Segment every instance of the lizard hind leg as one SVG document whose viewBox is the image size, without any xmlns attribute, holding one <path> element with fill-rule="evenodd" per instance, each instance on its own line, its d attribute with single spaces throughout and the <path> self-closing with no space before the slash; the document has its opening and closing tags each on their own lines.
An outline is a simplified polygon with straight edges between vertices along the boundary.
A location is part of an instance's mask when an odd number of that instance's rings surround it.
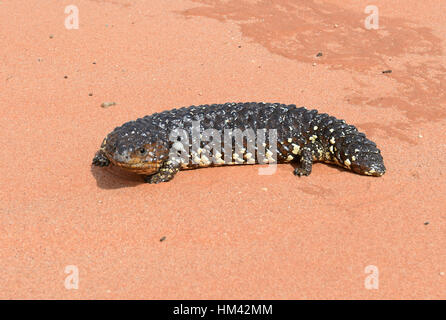
<svg viewBox="0 0 446 320">
<path fill-rule="evenodd" d="M 299 176 L 307 176 L 311 174 L 313 162 L 313 157 L 311 149 L 308 147 L 304 147 L 301 152 L 300 157 L 299 167 L 294 170 L 294 175 Z"/>
</svg>

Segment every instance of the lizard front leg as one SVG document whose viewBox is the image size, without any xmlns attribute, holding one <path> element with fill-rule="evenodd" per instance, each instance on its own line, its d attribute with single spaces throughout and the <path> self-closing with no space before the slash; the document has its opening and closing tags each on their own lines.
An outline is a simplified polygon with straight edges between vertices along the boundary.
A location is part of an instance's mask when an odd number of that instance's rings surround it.
<svg viewBox="0 0 446 320">
<path fill-rule="evenodd" d="M 110 161 L 105 155 L 104 151 L 101 148 L 95 155 L 95 156 L 92 161 L 92 164 L 96 166 L 100 166 L 102 167 L 110 165 Z"/>
<path fill-rule="evenodd" d="M 180 168 L 180 164 L 169 160 L 162 164 L 158 172 L 152 175 L 147 176 L 143 179 L 147 183 L 156 184 L 162 182 L 167 182 L 173 179 L 175 175 L 179 170 Z"/>
</svg>

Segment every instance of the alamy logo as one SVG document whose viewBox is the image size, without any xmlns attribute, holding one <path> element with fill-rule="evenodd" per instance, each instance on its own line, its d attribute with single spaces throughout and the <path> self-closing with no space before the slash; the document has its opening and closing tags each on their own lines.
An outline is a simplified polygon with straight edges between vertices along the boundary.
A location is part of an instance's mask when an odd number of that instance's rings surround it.
<svg viewBox="0 0 446 320">
<path fill-rule="evenodd" d="M 73 5 L 69 5 L 67 6 L 66 6 L 64 11 L 66 15 L 67 14 L 69 15 L 65 17 L 64 25 L 65 23 L 65 28 L 69 30 L 75 29 L 79 29 L 79 10 L 77 6 Z"/>
<path fill-rule="evenodd" d="M 378 267 L 377 267 L 373 265 L 367 265 L 365 269 L 365 273 L 369 275 L 365 278 L 364 287 L 369 290 L 375 289 L 376 291 L 379 287 L 379 272 Z"/>
<path fill-rule="evenodd" d="M 267 168 L 259 168 L 259 175 L 270 175 L 275 173 L 277 164 L 277 129 L 257 129 L 256 133 L 253 129 L 248 128 L 243 131 L 239 129 L 226 129 L 222 132 L 212 128 L 200 132 L 200 121 L 192 121 L 191 134 L 191 138 L 185 129 L 179 128 L 175 129 L 170 132 L 169 139 L 173 144 L 169 156 L 169 160 L 175 163 L 201 165 L 201 166 L 229 164 L 255 164 L 256 162 L 262 164 L 268 164 Z M 203 146 L 204 141 L 208 143 Z"/>
<path fill-rule="evenodd" d="M 370 15 L 366 17 L 365 22 L 365 28 L 368 30 L 373 30 L 371 29 L 378 30 L 379 28 L 379 11 L 377 6 L 373 5 L 368 5 L 365 9 L 365 13 Z"/>
<path fill-rule="evenodd" d="M 65 280 L 64 284 L 66 289 L 70 290 L 79 288 L 79 270 L 77 266 L 73 265 L 67 265 L 65 268 L 65 274 L 69 274 L 65 279 Z"/>
</svg>

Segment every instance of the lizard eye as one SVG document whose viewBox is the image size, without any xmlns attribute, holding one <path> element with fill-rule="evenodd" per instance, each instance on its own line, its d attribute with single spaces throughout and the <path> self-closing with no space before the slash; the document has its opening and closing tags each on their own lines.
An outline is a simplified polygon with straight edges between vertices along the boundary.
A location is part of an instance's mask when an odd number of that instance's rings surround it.
<svg viewBox="0 0 446 320">
<path fill-rule="evenodd" d="M 147 151 L 145 148 L 141 148 L 138 150 L 141 155 L 145 155 Z"/>
</svg>

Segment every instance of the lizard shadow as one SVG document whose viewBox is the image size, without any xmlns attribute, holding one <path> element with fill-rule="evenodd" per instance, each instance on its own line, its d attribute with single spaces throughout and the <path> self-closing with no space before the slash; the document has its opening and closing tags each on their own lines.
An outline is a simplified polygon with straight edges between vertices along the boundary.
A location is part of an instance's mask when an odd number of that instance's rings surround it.
<svg viewBox="0 0 446 320">
<path fill-rule="evenodd" d="M 122 188 L 135 187 L 145 183 L 141 175 L 136 174 L 128 172 L 114 166 L 103 167 L 99 167 L 92 165 L 90 169 L 91 173 L 96 180 L 97 186 L 102 189 L 118 189 Z M 326 165 L 331 167 L 335 169 L 340 172 L 344 172 L 347 170 L 333 164 L 324 163 L 320 162 L 315 162 L 318 164 Z M 295 169 L 299 167 L 299 163 L 295 162 L 288 163 Z M 204 168 L 198 167 L 197 168 L 184 170 L 186 171 L 193 170 L 202 169 Z M 243 166 L 242 164 L 234 166 Z"/>
<path fill-rule="evenodd" d="M 341 167 L 335 164 L 327 163 L 319 161 L 317 161 L 313 163 L 313 167 L 315 165 L 321 165 L 328 166 L 332 168 L 338 170 L 336 171 L 342 172 L 351 171 Z M 294 170 L 300 167 L 300 164 L 297 162 L 292 162 L 290 163 Z"/>
<path fill-rule="evenodd" d="M 99 167 L 92 165 L 90 170 L 92 175 L 96 180 L 97 186 L 102 189 L 115 189 L 131 187 L 135 187 L 144 183 L 143 179 L 140 175 L 129 173 L 119 169 L 113 166 L 105 167 Z"/>
</svg>

